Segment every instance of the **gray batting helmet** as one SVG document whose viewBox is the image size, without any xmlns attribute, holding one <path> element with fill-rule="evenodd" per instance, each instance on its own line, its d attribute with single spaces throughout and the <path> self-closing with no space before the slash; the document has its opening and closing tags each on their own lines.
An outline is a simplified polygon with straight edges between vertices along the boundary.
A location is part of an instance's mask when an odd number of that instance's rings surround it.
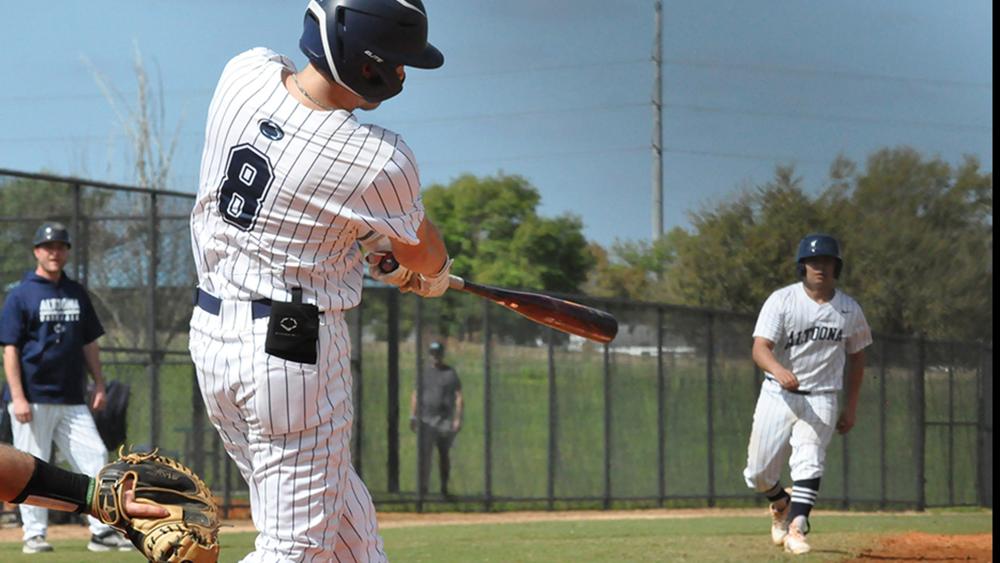
<svg viewBox="0 0 1000 563">
<path fill-rule="evenodd" d="M 61 242 L 66 243 L 67 247 L 71 247 L 71 241 L 68 229 L 63 224 L 56 222 L 47 222 L 39 227 L 34 236 L 33 245 L 35 247 L 48 242 Z"/>
<path fill-rule="evenodd" d="M 300 48 L 310 61 L 327 79 L 337 83 L 370 102 L 380 102 L 398 94 L 402 89 L 402 82 L 396 73 L 396 68 L 401 65 L 430 69 L 441 67 L 444 59 L 442 53 L 427 41 L 428 25 L 426 11 L 421 0 L 311 0 L 306 11 Z"/>
</svg>

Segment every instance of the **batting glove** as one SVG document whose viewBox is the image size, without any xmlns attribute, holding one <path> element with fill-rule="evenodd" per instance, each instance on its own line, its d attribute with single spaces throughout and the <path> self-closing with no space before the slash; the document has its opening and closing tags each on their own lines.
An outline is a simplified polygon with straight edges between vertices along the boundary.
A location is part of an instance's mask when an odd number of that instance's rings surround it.
<svg viewBox="0 0 1000 563">
<path fill-rule="evenodd" d="M 448 258 L 442 268 L 438 273 L 431 275 L 416 274 L 406 286 L 399 289 L 403 292 L 410 291 L 422 297 L 438 297 L 444 294 L 449 288 L 450 276 L 450 269 L 454 260 Z"/>
</svg>

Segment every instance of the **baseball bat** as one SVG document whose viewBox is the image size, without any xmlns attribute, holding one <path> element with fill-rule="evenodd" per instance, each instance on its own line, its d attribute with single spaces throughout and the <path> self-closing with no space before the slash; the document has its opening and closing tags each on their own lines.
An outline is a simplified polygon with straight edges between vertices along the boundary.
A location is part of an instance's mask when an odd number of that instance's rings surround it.
<svg viewBox="0 0 1000 563">
<path fill-rule="evenodd" d="M 542 294 L 501 288 L 472 282 L 455 275 L 450 275 L 449 284 L 450 289 L 467 292 L 482 297 L 500 305 L 536 323 L 564 332 L 586 338 L 601 343 L 610 343 L 615 337 L 618 330 L 618 323 L 614 316 L 604 311 L 577 303 Z M 390 273 L 399 265 L 391 254 L 386 254 L 379 263 L 379 267 L 383 272 Z"/>
</svg>

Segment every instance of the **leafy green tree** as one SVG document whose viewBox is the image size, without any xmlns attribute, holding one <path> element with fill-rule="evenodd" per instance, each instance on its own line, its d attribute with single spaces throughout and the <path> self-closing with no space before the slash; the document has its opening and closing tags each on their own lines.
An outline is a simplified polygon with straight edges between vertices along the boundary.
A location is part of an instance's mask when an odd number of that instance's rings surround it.
<svg viewBox="0 0 1000 563">
<path fill-rule="evenodd" d="M 587 242 L 582 233 L 583 224 L 579 218 L 568 214 L 553 218 L 539 217 L 536 209 L 541 199 L 537 189 L 520 176 L 500 174 L 482 178 L 465 174 L 447 185 L 432 185 L 423 193 L 423 200 L 428 214 L 441 231 L 454 262 L 453 272 L 480 282 L 512 287 L 573 293 L 579 291 L 594 260 L 587 250 Z"/>
<path fill-rule="evenodd" d="M 664 247 L 660 266 L 649 262 L 657 256 L 645 243 L 616 243 L 609 254 L 597 252 L 597 267 L 587 287 L 596 294 L 646 299 L 648 295 L 665 296 L 669 302 L 755 313 L 771 291 L 795 280 L 794 258 L 799 239 L 809 232 L 827 232 L 840 239 L 846 263 L 840 286 L 860 301 L 872 326 L 879 331 L 901 334 L 923 334 L 936 339 L 992 340 L 992 174 L 981 170 L 979 161 L 968 157 L 955 167 L 936 157 L 927 159 L 909 147 L 878 150 L 869 157 L 863 170 L 841 155 L 831 165 L 827 185 L 815 196 L 808 195 L 792 167 L 778 167 L 772 180 L 753 189 L 743 190 L 718 205 L 692 214 L 692 232 L 677 230 L 661 240 Z"/>
<path fill-rule="evenodd" d="M 591 244 L 590 251 L 596 262 L 584 290 L 589 295 L 650 301 L 676 301 L 664 279 L 664 273 L 672 267 L 676 259 L 676 249 L 687 234 L 683 229 L 675 228 L 662 237 L 651 243 L 647 241 L 617 241 L 613 243 L 610 251 L 595 243 Z"/>
<path fill-rule="evenodd" d="M 463 175 L 447 185 L 431 185 L 423 192 L 423 201 L 428 214 L 441 231 L 450 254 L 454 259 L 453 272 L 476 282 L 513 288 L 569 293 L 579 293 L 595 260 L 582 233 L 583 225 L 578 217 L 567 215 L 550 218 L 538 216 L 537 208 L 541 200 L 538 190 L 521 176 L 499 174 L 486 177 Z M 473 334 L 481 324 L 482 302 L 456 296 L 442 302 L 442 326 L 438 327 L 438 334 Z M 517 319 L 510 314 L 497 312 L 494 333 L 525 341 L 538 337 L 540 328 L 511 324 Z"/>
<path fill-rule="evenodd" d="M 880 150 L 869 157 L 865 170 L 854 179 L 849 201 L 853 212 L 841 219 L 843 225 L 840 234 L 850 252 L 845 279 L 859 295 L 874 325 L 883 331 L 906 334 L 922 333 L 931 337 L 990 341 L 992 337 L 992 174 L 980 170 L 980 162 L 968 156 L 956 168 L 937 158 L 926 159 L 914 150 L 906 147 Z"/>
</svg>

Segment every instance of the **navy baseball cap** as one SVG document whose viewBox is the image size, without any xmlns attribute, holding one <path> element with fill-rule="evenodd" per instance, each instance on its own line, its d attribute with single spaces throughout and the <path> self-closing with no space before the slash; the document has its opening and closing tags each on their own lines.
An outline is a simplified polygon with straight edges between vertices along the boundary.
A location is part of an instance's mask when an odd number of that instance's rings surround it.
<svg viewBox="0 0 1000 563">
<path fill-rule="evenodd" d="M 61 242 L 66 243 L 67 247 L 71 247 L 71 241 L 68 229 L 62 223 L 54 222 L 47 222 L 39 227 L 34 236 L 33 245 L 35 247 L 48 242 Z"/>
<path fill-rule="evenodd" d="M 429 352 L 433 355 L 440 355 L 444 353 L 444 346 L 440 341 L 435 341 L 430 344 L 428 348 Z"/>
</svg>

